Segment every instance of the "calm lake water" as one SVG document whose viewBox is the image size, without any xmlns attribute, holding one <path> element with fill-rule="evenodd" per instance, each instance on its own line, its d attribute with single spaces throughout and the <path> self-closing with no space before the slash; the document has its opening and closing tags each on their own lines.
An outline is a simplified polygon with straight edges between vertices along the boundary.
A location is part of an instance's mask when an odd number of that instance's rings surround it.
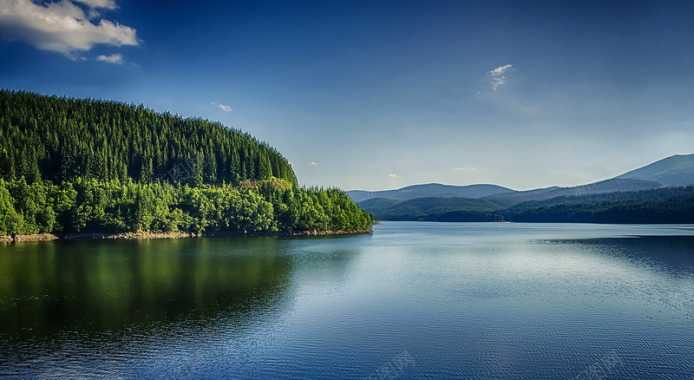
<svg viewBox="0 0 694 380">
<path fill-rule="evenodd" d="M 299 379 L 370 378 L 374 379 L 463 378 L 571 379 L 694 378 L 694 227 L 527 224 L 458 224 L 391 222 L 376 225 L 372 235 L 308 238 L 212 238 L 142 241 L 55 242 L 0 245 L 0 377 L 44 379 L 66 378 L 155 379 Z"/>
</svg>

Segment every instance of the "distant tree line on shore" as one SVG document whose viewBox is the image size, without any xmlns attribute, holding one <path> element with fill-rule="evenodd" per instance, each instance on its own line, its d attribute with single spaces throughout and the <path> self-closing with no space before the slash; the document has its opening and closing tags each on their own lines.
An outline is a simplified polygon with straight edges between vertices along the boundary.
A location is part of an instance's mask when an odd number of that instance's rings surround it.
<svg viewBox="0 0 694 380">
<path fill-rule="evenodd" d="M 642 201 L 619 201 L 592 203 L 567 203 L 526 209 L 510 215 L 513 222 L 551 222 L 631 224 L 683 224 L 694 223 L 694 196 L 687 198 L 678 198 L 662 200 Z"/>
<path fill-rule="evenodd" d="M 511 207 L 495 206 L 487 200 L 456 198 L 426 198 L 410 200 L 401 205 L 374 211 L 374 218 L 384 220 L 404 220 L 450 222 L 488 222 L 509 221 L 513 222 L 592 223 L 636 224 L 659 224 L 670 223 L 683 224 L 694 223 L 694 186 L 648 190 L 574 196 L 566 196 L 537 201 L 524 202 Z"/>
</svg>

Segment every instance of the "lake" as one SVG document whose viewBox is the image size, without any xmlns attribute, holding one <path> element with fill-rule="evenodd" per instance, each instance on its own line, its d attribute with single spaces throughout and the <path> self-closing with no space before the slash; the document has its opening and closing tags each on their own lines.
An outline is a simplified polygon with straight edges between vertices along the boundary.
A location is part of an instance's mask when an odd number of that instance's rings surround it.
<svg viewBox="0 0 694 380">
<path fill-rule="evenodd" d="M 386 222 L 375 226 L 373 234 L 331 237 L 298 237 L 210 238 L 137 241 L 63 241 L 0 245 L 0 377 L 21 379 L 92 378 L 127 379 L 397 379 L 544 379 L 626 379 L 641 378 L 694 379 L 694 226 Z"/>
</svg>

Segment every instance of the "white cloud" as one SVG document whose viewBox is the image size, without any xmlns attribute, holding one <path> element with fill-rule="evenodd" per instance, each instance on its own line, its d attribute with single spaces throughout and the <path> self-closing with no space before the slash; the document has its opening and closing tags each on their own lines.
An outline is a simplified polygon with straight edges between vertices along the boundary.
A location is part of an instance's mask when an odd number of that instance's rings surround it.
<svg viewBox="0 0 694 380">
<path fill-rule="evenodd" d="M 452 169 L 459 172 L 470 172 L 478 170 L 474 167 L 456 167 Z"/>
<path fill-rule="evenodd" d="M 308 162 L 307 161 L 306 166 L 311 167 L 317 167 L 319 164 L 317 162 L 311 161 L 312 162 Z"/>
<path fill-rule="evenodd" d="M 83 4 L 90 7 L 88 14 L 88 19 L 92 19 L 100 16 L 100 12 L 95 9 L 102 8 L 112 10 L 116 9 L 117 7 L 114 0 L 72 0 Z"/>
<path fill-rule="evenodd" d="M 506 77 L 504 74 L 513 67 L 510 63 L 506 65 L 500 66 L 488 72 L 492 79 L 491 83 L 492 89 L 495 92 L 502 86 L 506 83 Z"/>
<path fill-rule="evenodd" d="M 490 71 L 490 75 L 494 76 L 498 76 L 502 75 L 511 68 L 514 67 L 510 64 L 508 64 L 496 68 Z"/>
<path fill-rule="evenodd" d="M 123 56 L 120 54 L 113 54 L 109 56 L 103 55 L 99 55 L 95 60 L 99 61 L 116 64 L 122 64 L 123 62 Z"/>
<path fill-rule="evenodd" d="M 91 8 L 103 8 L 112 10 L 117 8 L 117 7 L 114 0 L 73 0 L 88 6 Z"/>
<path fill-rule="evenodd" d="M 0 34 L 6 39 L 12 41 L 16 40 L 24 42 L 42 50 L 58 52 L 75 59 L 74 51 L 90 51 L 95 45 L 102 44 L 121 47 L 125 45 L 134 46 L 139 45 L 135 29 L 104 19 L 99 20 L 98 24 L 91 23 L 90 19 L 99 15 L 93 8 L 115 9 L 116 5 L 112 0 L 78 0 L 83 4 L 87 5 L 92 8 L 87 16 L 84 10 L 73 2 L 68 0 L 38 5 L 30 0 L 0 0 Z"/>
<path fill-rule="evenodd" d="M 397 174 L 393 173 L 389 173 L 388 176 L 391 179 L 397 179 L 401 177 Z"/>
<path fill-rule="evenodd" d="M 499 87 L 503 86 L 506 82 L 505 81 L 505 76 L 503 76 L 499 77 L 493 78 L 491 83 L 493 91 L 495 92 L 497 91 Z"/>
<path fill-rule="evenodd" d="M 211 104 L 216 106 L 223 110 L 225 112 L 232 112 L 232 108 L 230 106 L 222 104 L 219 104 L 215 102 L 211 102 Z"/>
</svg>

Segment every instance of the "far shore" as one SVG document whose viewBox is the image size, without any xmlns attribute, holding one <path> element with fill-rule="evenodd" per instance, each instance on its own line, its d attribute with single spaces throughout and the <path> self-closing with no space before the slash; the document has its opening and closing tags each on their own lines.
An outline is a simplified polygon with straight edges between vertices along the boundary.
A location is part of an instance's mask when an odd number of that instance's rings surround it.
<svg viewBox="0 0 694 380">
<path fill-rule="evenodd" d="M 198 233 L 186 232 L 135 232 L 113 233 L 82 233 L 60 234 L 28 234 L 8 235 L 0 236 L 0 243 L 7 243 L 62 240 L 131 240 L 136 239 L 140 240 L 155 239 L 189 238 L 208 237 L 241 237 L 264 236 L 319 236 L 342 235 L 360 234 L 371 233 L 372 229 L 357 229 L 355 230 L 329 230 L 325 231 L 317 230 L 293 231 L 214 231 Z"/>
</svg>

